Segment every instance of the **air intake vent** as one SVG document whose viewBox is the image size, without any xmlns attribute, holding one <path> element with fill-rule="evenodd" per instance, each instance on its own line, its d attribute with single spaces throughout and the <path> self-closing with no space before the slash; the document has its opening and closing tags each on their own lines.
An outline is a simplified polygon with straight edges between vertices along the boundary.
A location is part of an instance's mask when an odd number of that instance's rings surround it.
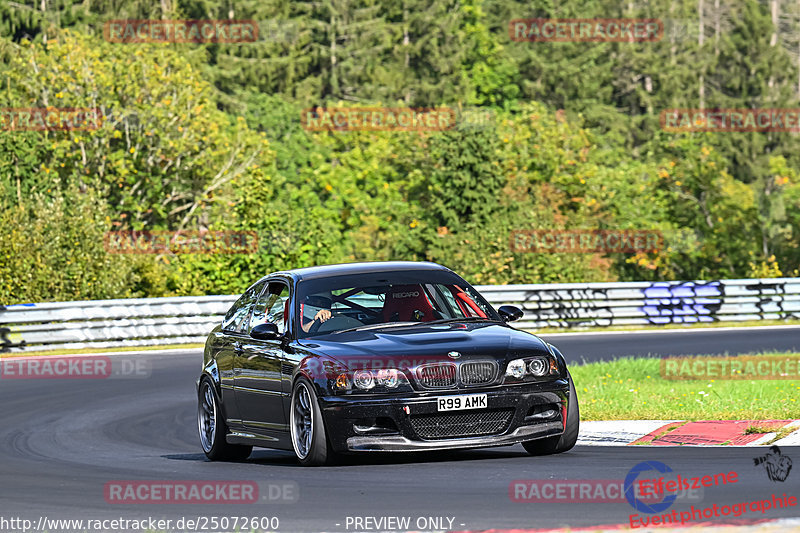
<svg viewBox="0 0 800 533">
<path fill-rule="evenodd" d="M 497 373 L 497 363 L 490 361 L 482 362 L 466 362 L 461 364 L 460 369 L 460 380 L 462 384 L 466 386 L 486 384 L 494 381 Z"/>
<path fill-rule="evenodd" d="M 425 365 L 417 369 L 417 378 L 421 385 L 426 388 L 441 388 L 452 387 L 456 381 L 456 366 L 452 363 L 435 364 Z"/>
<path fill-rule="evenodd" d="M 514 413 L 514 409 L 503 409 L 499 410 L 485 410 L 461 413 L 442 413 L 410 416 L 410 422 L 415 432 L 423 439 L 429 440 L 490 435 L 500 433 L 507 428 Z"/>
</svg>

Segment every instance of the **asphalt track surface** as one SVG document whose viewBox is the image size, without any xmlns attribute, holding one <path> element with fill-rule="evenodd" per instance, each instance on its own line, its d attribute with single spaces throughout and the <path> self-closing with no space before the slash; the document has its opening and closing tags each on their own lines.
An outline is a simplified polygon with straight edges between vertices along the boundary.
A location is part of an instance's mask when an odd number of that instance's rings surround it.
<svg viewBox="0 0 800 533">
<path fill-rule="evenodd" d="M 752 354 L 768 352 L 800 352 L 800 326 L 768 326 L 755 328 L 698 328 L 691 330 L 621 332 L 542 334 L 541 337 L 559 348 L 569 363 L 586 361 L 591 362 L 632 356 L 643 357 L 655 357 L 697 355 L 731 355 Z"/>
<path fill-rule="evenodd" d="M 353 517 L 410 517 L 412 530 L 571 527 L 624 523 L 635 510 L 628 502 L 554 503 L 513 502 L 508 493 L 514 480 L 623 480 L 630 469 L 642 461 L 660 461 L 685 477 L 736 471 L 738 483 L 705 489 L 701 501 L 677 502 L 666 512 L 688 510 L 691 506 L 729 505 L 784 494 L 800 496 L 800 447 L 786 447 L 782 452 L 796 463 L 785 482 L 770 481 L 763 467 L 755 466 L 753 459 L 767 451 L 763 448 L 642 447 L 578 446 L 568 453 L 546 457 L 529 457 L 520 446 L 467 451 L 406 455 L 361 455 L 335 467 L 301 468 L 288 453 L 257 448 L 249 460 L 239 463 L 211 463 L 201 452 L 196 430 L 195 380 L 201 365 L 200 350 L 181 353 L 113 356 L 116 364 L 123 360 L 147 371 L 121 379 L 0 379 L 0 405 L 4 406 L 0 435 L 0 531 L 21 531 L 2 524 L 2 519 L 21 517 L 38 524 L 39 519 L 170 519 L 174 522 L 183 517 L 278 517 L 278 531 L 377 531 L 373 528 L 352 526 Z M 104 485 L 127 480 L 181 481 L 186 480 L 254 481 L 266 495 L 270 486 L 292 485 L 298 493 L 291 501 L 244 504 L 115 504 L 105 501 Z M 679 333 L 674 340 L 661 339 L 646 346 L 706 346 L 708 332 L 696 344 Z M 740 518 L 800 517 L 800 508 L 747 513 Z M 445 528 L 418 526 L 428 517 L 444 517 Z M 601 355 L 607 347 L 590 335 L 585 350 L 599 342 Z M 732 353 L 741 336 L 731 335 L 729 349 Z M 778 337 L 772 332 L 762 342 Z M 558 344 L 567 349 L 563 336 Z"/>
</svg>

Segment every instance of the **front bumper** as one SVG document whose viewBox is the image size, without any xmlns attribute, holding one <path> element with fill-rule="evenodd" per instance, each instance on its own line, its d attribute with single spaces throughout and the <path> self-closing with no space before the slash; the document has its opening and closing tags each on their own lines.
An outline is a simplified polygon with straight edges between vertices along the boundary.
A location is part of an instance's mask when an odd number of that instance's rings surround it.
<svg viewBox="0 0 800 533">
<path fill-rule="evenodd" d="M 561 379 L 542 383 L 437 391 L 414 392 L 395 396 L 387 394 L 373 397 L 364 394 L 349 396 L 326 396 L 319 399 L 328 438 L 334 450 L 341 452 L 384 451 L 413 451 L 484 447 L 508 445 L 562 434 L 564 430 L 569 388 L 568 380 Z M 433 419 L 435 428 L 440 415 L 444 421 L 448 416 L 469 413 L 479 414 L 488 411 L 511 413 L 506 424 L 490 434 L 472 435 L 477 425 L 465 424 L 462 433 L 440 438 L 421 434 L 419 423 L 415 423 L 414 417 L 428 417 L 428 430 Z M 437 398 L 444 396 L 487 393 L 487 409 L 438 413 Z M 370 421 L 384 420 L 384 422 L 370 428 Z"/>
</svg>

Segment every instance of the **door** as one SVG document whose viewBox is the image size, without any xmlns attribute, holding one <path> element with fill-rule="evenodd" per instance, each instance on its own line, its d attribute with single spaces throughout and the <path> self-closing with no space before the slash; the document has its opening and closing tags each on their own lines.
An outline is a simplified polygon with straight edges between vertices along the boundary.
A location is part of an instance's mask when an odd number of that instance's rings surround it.
<svg viewBox="0 0 800 533">
<path fill-rule="evenodd" d="M 252 310 L 260 294 L 266 290 L 267 281 L 259 281 L 247 290 L 241 296 L 228 311 L 222 323 L 220 332 L 215 333 L 214 347 L 216 351 L 215 357 L 219 374 L 222 402 L 228 426 L 235 429 L 241 426 L 241 416 L 238 409 L 235 388 L 235 377 L 238 373 L 236 357 L 244 336 L 241 330 L 245 330 Z"/>
<path fill-rule="evenodd" d="M 281 364 L 285 356 L 281 340 L 259 340 L 249 337 L 249 331 L 258 324 L 269 322 L 276 324 L 281 335 L 286 331 L 285 313 L 289 298 L 289 290 L 287 285 L 281 282 L 270 281 L 267 289 L 254 305 L 247 330 L 247 334 L 242 340 L 237 353 L 237 364 L 238 372 L 235 379 L 239 410 L 244 426 L 259 431 L 284 431 L 288 430 L 283 407 Z"/>
</svg>

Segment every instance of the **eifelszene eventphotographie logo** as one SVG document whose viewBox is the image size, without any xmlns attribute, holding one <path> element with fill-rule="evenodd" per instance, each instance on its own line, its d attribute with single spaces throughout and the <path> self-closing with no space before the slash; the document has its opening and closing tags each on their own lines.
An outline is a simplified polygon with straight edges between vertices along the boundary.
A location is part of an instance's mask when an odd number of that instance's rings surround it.
<svg viewBox="0 0 800 533">
<path fill-rule="evenodd" d="M 782 454 L 778 446 L 774 445 L 770 447 L 768 454 L 761 456 L 753 459 L 755 466 L 761 466 L 765 469 L 770 480 L 774 482 L 783 482 L 787 479 L 792 467 L 792 460 L 787 456 Z"/>
</svg>

